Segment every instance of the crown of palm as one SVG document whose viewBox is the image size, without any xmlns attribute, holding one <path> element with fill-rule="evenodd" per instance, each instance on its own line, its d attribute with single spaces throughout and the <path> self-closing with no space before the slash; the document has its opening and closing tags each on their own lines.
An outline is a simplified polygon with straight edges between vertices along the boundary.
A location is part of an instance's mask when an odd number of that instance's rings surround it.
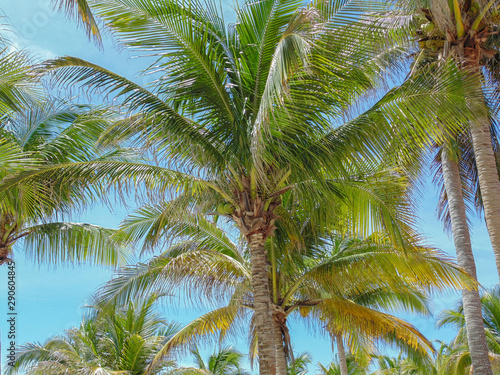
<svg viewBox="0 0 500 375">
<path fill-rule="evenodd" d="M 408 324 L 376 309 L 402 309 L 427 313 L 426 301 L 422 294 L 435 287 L 441 289 L 466 283 L 463 272 L 432 249 L 419 249 L 409 254 L 402 253 L 389 246 L 366 241 L 351 240 L 331 242 L 324 236 L 299 249 L 293 241 L 284 241 L 281 245 L 274 240 L 268 240 L 268 257 L 271 261 L 270 284 L 274 278 L 278 279 L 274 303 L 285 319 L 292 314 L 308 316 L 333 334 L 340 331 L 346 334 L 353 346 L 370 346 L 374 337 L 394 342 L 414 354 L 430 344 Z M 145 238 L 155 244 L 161 243 L 153 233 L 170 238 L 185 238 L 174 243 L 161 255 L 148 263 L 122 269 L 100 295 L 107 300 L 122 301 L 152 292 L 170 292 L 178 290 L 199 303 L 203 301 L 218 308 L 200 317 L 183 328 L 158 354 L 157 360 L 176 347 L 182 347 L 194 340 L 216 334 L 222 338 L 238 333 L 252 315 L 253 303 L 250 268 L 246 253 L 221 230 L 201 216 L 184 215 L 184 221 L 172 226 L 165 225 L 166 231 L 158 231 L 159 220 L 151 220 L 154 215 L 145 216 L 133 215 L 122 228 L 134 239 Z M 251 352 L 255 353 L 256 338 L 253 330 Z M 219 307 L 221 299 L 228 302 L 227 306 Z M 304 233 L 309 233 L 307 224 L 303 229 Z M 403 282 L 402 274 L 409 279 Z M 447 277 L 437 277 L 438 273 Z"/>
</svg>

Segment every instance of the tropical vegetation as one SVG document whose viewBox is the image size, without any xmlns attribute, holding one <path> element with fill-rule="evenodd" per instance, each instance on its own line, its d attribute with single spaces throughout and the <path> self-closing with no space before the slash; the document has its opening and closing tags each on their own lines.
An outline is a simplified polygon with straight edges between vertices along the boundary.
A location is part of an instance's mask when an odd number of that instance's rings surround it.
<svg viewBox="0 0 500 375">
<path fill-rule="evenodd" d="M 242 364 L 243 355 L 232 347 L 224 347 L 210 355 L 207 362 L 204 361 L 198 348 L 195 345 L 190 351 L 194 357 L 196 367 L 183 367 L 172 370 L 171 375 L 194 375 L 198 374 L 213 375 L 248 375 L 249 371 L 245 370 Z"/>
<path fill-rule="evenodd" d="M 481 88 L 481 96 L 477 98 L 477 112 L 464 132 L 451 136 L 446 142 L 437 144 L 439 149 L 437 158 L 445 189 L 441 203 L 445 218 L 452 229 L 459 264 L 473 277 L 477 277 L 468 226 L 465 199 L 484 212 L 486 222 L 497 265 L 497 270 L 500 276 L 500 226 L 498 221 L 500 212 L 500 194 L 496 154 L 497 144 L 494 115 L 498 106 L 496 91 L 498 72 L 498 42 L 497 31 L 499 26 L 498 1 L 489 1 L 451 0 L 447 2 L 425 1 L 400 1 L 397 6 L 407 15 L 412 14 L 416 20 L 412 29 L 418 39 L 420 50 L 416 57 L 412 71 L 414 72 L 423 67 L 434 66 L 438 72 L 440 65 L 453 61 L 459 69 L 472 78 L 471 87 Z M 488 359 L 486 339 L 481 322 L 481 306 L 479 294 L 475 291 L 464 291 L 463 295 L 465 316 L 469 327 L 469 344 L 473 348 L 474 371 L 479 374 L 492 374 Z M 477 96 L 477 90 L 467 90 L 462 93 L 466 96 Z"/>
<path fill-rule="evenodd" d="M 158 314 L 154 305 L 157 296 L 152 296 L 141 303 L 131 303 L 126 306 L 113 309 L 102 310 L 98 305 L 90 306 L 79 327 L 68 330 L 62 335 L 51 338 L 44 343 L 32 343 L 21 346 L 17 358 L 16 365 L 7 369 L 6 374 L 52 374 L 56 375 L 71 374 L 115 374 L 142 375 L 155 353 L 178 329 L 178 324 L 169 322 Z M 175 367 L 175 363 L 171 361 L 165 361 L 150 374 L 164 374 L 166 370 Z"/>
<path fill-rule="evenodd" d="M 350 350 L 357 352 L 359 362 L 364 352 L 366 357 L 379 341 L 393 344 L 402 348 L 411 356 L 425 357 L 432 345 L 410 324 L 382 311 L 401 310 L 429 314 L 427 297 L 431 290 L 443 290 L 450 287 L 471 287 L 470 281 L 461 270 L 438 251 L 421 247 L 409 248 L 406 253 L 384 241 L 375 242 L 376 236 L 367 240 L 344 238 L 333 232 L 326 232 L 319 238 L 313 235 L 307 219 L 296 223 L 291 220 L 288 225 L 297 227 L 295 239 L 287 238 L 285 228 L 277 228 L 275 238 L 267 240 L 266 249 L 271 262 L 268 282 L 271 288 L 277 373 L 287 373 L 287 360 L 293 363 L 292 341 L 287 322 L 290 317 L 302 319 L 310 326 L 322 326 L 324 334 L 336 340 L 340 353 L 345 341 L 349 343 Z M 186 213 L 175 221 L 175 226 L 169 223 L 168 206 L 163 210 L 145 206 L 125 220 L 121 230 L 129 238 L 142 242 L 145 247 L 162 246 L 169 238 L 174 239 L 172 245 L 149 262 L 120 269 L 117 274 L 100 293 L 100 297 L 111 303 L 122 303 L 152 294 L 173 293 L 177 290 L 192 303 L 203 301 L 217 307 L 183 327 L 158 353 L 158 361 L 197 339 L 213 336 L 226 340 L 239 337 L 242 330 L 250 330 L 250 359 L 254 358 L 257 352 L 258 335 L 255 330 L 253 296 L 248 248 L 232 241 L 229 234 L 202 216 Z M 296 246 L 300 238 L 303 248 Z"/>
<path fill-rule="evenodd" d="M 338 361 L 317 370 L 326 374 L 440 373 L 491 375 L 498 365 L 497 291 L 480 296 L 469 230 L 471 208 L 483 213 L 500 271 L 500 202 L 497 124 L 499 0 L 358 0 L 301 1 L 287 0 L 247 1 L 235 4 L 235 19 L 228 22 L 217 0 L 56 0 L 52 4 L 80 22 L 89 36 L 102 48 L 103 29 L 109 30 L 121 45 L 148 59 L 142 74 L 152 78 L 145 86 L 91 62 L 75 57 L 61 57 L 35 65 L 28 51 L 16 51 L 2 31 L 0 55 L 0 264 L 12 260 L 16 249 L 40 263 L 82 263 L 117 265 L 130 261 L 131 249 L 142 247 L 141 263 L 126 265 L 104 288 L 80 326 L 44 343 L 20 346 L 18 361 L 7 372 L 93 374 L 246 373 L 240 352 L 219 345 L 249 332 L 249 361 L 258 358 L 260 374 L 301 374 L 311 370 L 307 356 L 294 358 L 288 318 L 293 316 L 318 330 L 336 346 Z M 436 249 L 422 245 L 415 214 L 420 177 L 431 155 L 441 189 L 439 214 L 453 234 L 458 266 Z M 458 310 L 445 312 L 439 324 L 455 324 L 458 337 L 436 350 L 415 327 L 394 315 L 398 310 L 430 316 L 429 299 L 435 292 L 450 288 L 463 288 L 463 302 Z M 101 201 L 112 207 L 114 198 L 125 201 L 133 195 L 141 206 L 124 220 L 119 230 L 70 222 L 71 216 Z M 173 295 L 191 305 L 207 305 L 210 311 L 181 328 L 169 325 L 155 313 L 157 296 L 171 303 Z M 91 98 L 106 102 L 100 106 L 83 105 L 55 93 L 76 87 Z M 213 337 L 221 349 L 204 362 L 196 343 Z M 196 366 L 178 366 L 172 361 L 190 349 L 196 360 Z M 380 344 L 388 344 L 402 351 L 396 359 L 382 353 Z M 145 262 L 144 251 L 154 251 L 155 257 Z"/>
<path fill-rule="evenodd" d="M 149 87 L 142 87 L 101 67 L 77 58 L 67 57 L 48 62 L 40 71 L 51 74 L 61 84 L 82 84 L 88 92 L 98 91 L 120 98 L 130 111 L 129 117 L 108 129 L 108 140 L 130 140 L 151 146 L 175 168 L 171 169 L 98 162 L 93 169 L 79 164 L 68 164 L 25 174 L 4 184 L 4 190 L 20 184 L 35 189 L 42 181 L 54 179 L 56 184 L 70 184 L 76 179 L 89 196 L 94 193 L 93 183 L 123 183 L 124 179 L 145 180 L 148 194 L 163 196 L 165 188 L 175 188 L 169 216 L 181 215 L 186 208 L 207 214 L 216 212 L 234 221 L 250 247 L 256 331 L 259 335 L 259 360 L 262 373 L 274 374 L 276 359 L 272 335 L 267 335 L 273 323 L 267 273 L 265 243 L 276 227 L 276 223 L 286 216 L 282 203 L 285 198 L 300 202 L 302 207 L 312 213 L 311 220 L 316 223 L 338 220 L 336 212 L 316 209 L 318 199 L 325 202 L 353 196 L 351 184 L 372 172 L 369 165 L 381 159 L 391 160 L 389 147 L 408 145 L 407 136 L 412 135 L 416 146 L 428 142 L 430 134 L 439 138 L 441 131 L 427 125 L 429 117 L 438 118 L 451 128 L 461 123 L 473 103 L 450 101 L 455 89 L 461 90 L 466 78 L 446 87 L 424 74 L 412 82 L 393 90 L 372 108 L 341 126 L 332 125 L 367 91 L 379 89 L 382 71 L 396 64 L 387 45 L 378 43 L 393 27 L 373 26 L 369 16 L 348 4 L 316 2 L 306 6 L 299 2 L 252 2 L 237 9 L 237 22 L 228 29 L 216 5 L 193 2 L 143 2 L 127 0 L 94 1 L 95 11 L 116 34 L 124 45 L 150 55 L 153 50 L 162 76 Z M 385 230 L 390 238 L 401 245 L 410 240 L 409 225 L 403 218 L 405 210 L 389 210 L 358 189 L 354 201 L 364 202 L 365 210 L 357 210 L 359 217 L 351 224 L 359 230 Z M 416 115 L 426 100 L 427 117 Z M 400 116 L 403 103 L 412 116 Z M 359 43 L 347 43 L 354 32 Z M 401 128 L 390 127 L 390 121 L 397 121 Z M 357 14 L 358 21 L 348 16 L 350 12 Z M 462 105 L 462 111 L 447 111 Z"/>
</svg>

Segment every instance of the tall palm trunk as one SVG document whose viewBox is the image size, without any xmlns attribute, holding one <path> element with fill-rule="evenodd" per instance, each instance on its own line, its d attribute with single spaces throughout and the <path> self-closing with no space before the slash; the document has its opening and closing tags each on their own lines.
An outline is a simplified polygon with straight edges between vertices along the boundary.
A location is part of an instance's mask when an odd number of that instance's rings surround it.
<svg viewBox="0 0 500 375">
<path fill-rule="evenodd" d="M 465 206 L 462 193 L 461 182 L 458 163 L 454 161 L 445 145 L 442 152 L 442 167 L 445 187 L 447 195 L 453 235 L 457 256 L 458 264 L 468 272 L 470 276 L 477 280 L 476 270 L 467 221 Z M 467 336 L 475 375 L 493 375 L 488 355 L 488 351 L 484 329 L 479 291 L 475 290 L 465 290 L 462 292 L 463 298 L 463 306 L 467 332 Z"/>
<path fill-rule="evenodd" d="M 276 319 L 274 325 L 275 344 L 276 356 L 276 375 L 287 375 L 287 363 L 285 350 L 284 346 L 283 337 L 280 324 Z"/>
<path fill-rule="evenodd" d="M 484 209 L 485 219 L 490 239 L 495 256 L 497 271 L 500 277 L 500 183 L 492 144 L 489 118 L 485 115 L 477 118 L 471 125 L 470 131 L 473 145 L 478 174 L 478 177 Z"/>
<path fill-rule="evenodd" d="M 346 356 L 345 349 L 343 344 L 342 335 L 338 334 L 334 337 L 336 337 L 336 342 L 338 354 L 340 371 L 341 375 L 348 375 L 347 359 Z"/>
<path fill-rule="evenodd" d="M 261 375 L 276 375 L 276 358 L 274 324 L 272 314 L 266 252 L 265 245 L 265 236 L 262 232 L 258 231 L 248 236 L 252 274 L 252 286 L 254 301 L 254 321 L 258 339 L 259 369 Z"/>
</svg>

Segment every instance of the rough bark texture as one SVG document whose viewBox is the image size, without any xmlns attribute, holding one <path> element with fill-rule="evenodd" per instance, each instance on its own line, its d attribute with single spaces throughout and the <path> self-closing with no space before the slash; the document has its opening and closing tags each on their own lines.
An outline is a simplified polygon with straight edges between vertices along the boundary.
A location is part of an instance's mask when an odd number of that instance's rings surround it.
<svg viewBox="0 0 500 375">
<path fill-rule="evenodd" d="M 280 324 L 279 322 L 275 320 L 274 327 L 275 342 L 276 358 L 276 375 L 287 375 L 287 366 L 286 355 L 284 347 L 283 337 Z"/>
<path fill-rule="evenodd" d="M 447 195 L 452 227 L 454 244 L 456 249 L 458 264 L 468 272 L 473 277 L 477 279 L 476 269 L 471 246 L 470 234 L 467 224 L 466 212 L 461 187 L 461 182 L 458 164 L 449 155 L 447 151 L 443 148 L 442 157 L 442 165 L 445 188 Z M 471 358 L 474 369 L 474 375 L 493 375 L 488 355 L 488 351 L 483 322 L 479 291 L 475 290 L 471 291 L 463 290 L 463 299 L 464 313 L 467 330 L 467 336 L 471 354 Z"/>
<path fill-rule="evenodd" d="M 261 375 L 276 375 L 276 358 L 275 343 L 274 324 L 272 315 L 269 282 L 267 267 L 266 251 L 264 246 L 265 240 L 264 234 L 260 232 L 252 233 L 248 238 L 250 253 L 252 273 L 252 285 L 254 301 L 254 320 L 258 338 L 259 370 Z"/>
<path fill-rule="evenodd" d="M 480 116 L 471 126 L 471 134 L 478 174 L 479 183 L 484 207 L 484 213 L 490 239 L 495 256 L 497 271 L 500 277 L 500 183 L 496 166 L 495 158 L 492 146 L 490 128 L 490 120 L 485 116 Z"/>
<path fill-rule="evenodd" d="M 233 193 L 237 204 L 234 210 L 230 215 L 237 225 L 241 233 L 247 240 L 250 252 L 250 260 L 252 272 L 252 289 L 254 301 L 254 321 L 258 339 L 259 369 L 261 375 L 276 375 L 275 327 L 272 312 L 272 306 L 265 243 L 267 239 L 276 229 L 274 222 L 278 217 L 273 210 L 282 203 L 278 193 L 271 197 L 261 196 L 256 188 L 252 189 L 249 177 L 242 177 Z"/>
<path fill-rule="evenodd" d="M 336 342 L 338 354 L 340 371 L 341 375 L 348 375 L 347 359 L 346 356 L 345 350 L 342 339 L 342 335 L 338 334 L 337 336 L 336 334 Z"/>
</svg>

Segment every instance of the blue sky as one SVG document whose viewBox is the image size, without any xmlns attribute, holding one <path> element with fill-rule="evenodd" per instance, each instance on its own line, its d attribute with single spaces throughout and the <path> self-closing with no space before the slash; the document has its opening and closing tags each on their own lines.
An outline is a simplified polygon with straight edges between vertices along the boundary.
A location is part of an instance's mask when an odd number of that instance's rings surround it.
<svg viewBox="0 0 500 375">
<path fill-rule="evenodd" d="M 20 252 L 16 254 L 17 272 L 17 302 L 18 320 L 17 325 L 18 343 L 42 341 L 55 334 L 79 324 L 84 300 L 100 285 L 109 279 L 113 272 L 104 268 L 71 266 L 57 269 L 36 266 L 25 260 Z M 40 60 L 65 55 L 80 57 L 103 66 L 110 70 L 141 82 L 136 73 L 146 65 L 143 60 L 134 58 L 126 51 L 119 52 L 109 36 L 105 38 L 104 51 L 100 50 L 87 40 L 83 31 L 72 21 L 53 11 L 50 0 L 0 0 L 0 9 L 7 17 L 1 24 L 9 23 L 15 27 L 16 32 L 12 39 L 16 47 L 30 49 Z M 438 247 L 454 257 L 454 248 L 451 239 L 443 232 L 441 223 L 436 220 L 437 193 L 428 183 L 419 208 L 420 226 L 428 244 Z M 483 286 L 488 287 L 498 282 L 493 254 L 485 226 L 478 220 L 474 218 L 473 243 L 479 279 Z M 303 328 L 291 321 L 291 333 L 297 353 L 306 350 L 312 354 L 314 363 L 319 361 L 326 363 L 332 359 L 331 346 L 328 341 L 306 334 Z M 77 217 L 72 221 L 83 221 L 115 228 L 128 211 L 119 206 L 112 212 L 102 206 L 96 208 Z M 2 346 L 2 358 L 5 358 L 7 323 L 6 293 L 7 271 L 3 266 L 0 270 L 0 296 L 3 300 L 1 304 L 0 323 Z M 433 320 L 414 317 L 406 317 L 430 339 L 448 340 L 454 332 L 448 329 L 435 330 Z M 190 311 L 180 308 L 167 310 L 165 315 L 170 319 L 185 323 L 196 317 L 201 311 Z M 453 307 L 459 297 L 454 292 L 434 298 L 434 310 L 437 314 L 441 309 Z M 224 1 L 225 16 L 231 20 L 233 11 Z M 239 349 L 246 353 L 243 338 L 239 343 Z M 191 358 L 185 358 L 182 362 L 189 362 Z"/>
</svg>

